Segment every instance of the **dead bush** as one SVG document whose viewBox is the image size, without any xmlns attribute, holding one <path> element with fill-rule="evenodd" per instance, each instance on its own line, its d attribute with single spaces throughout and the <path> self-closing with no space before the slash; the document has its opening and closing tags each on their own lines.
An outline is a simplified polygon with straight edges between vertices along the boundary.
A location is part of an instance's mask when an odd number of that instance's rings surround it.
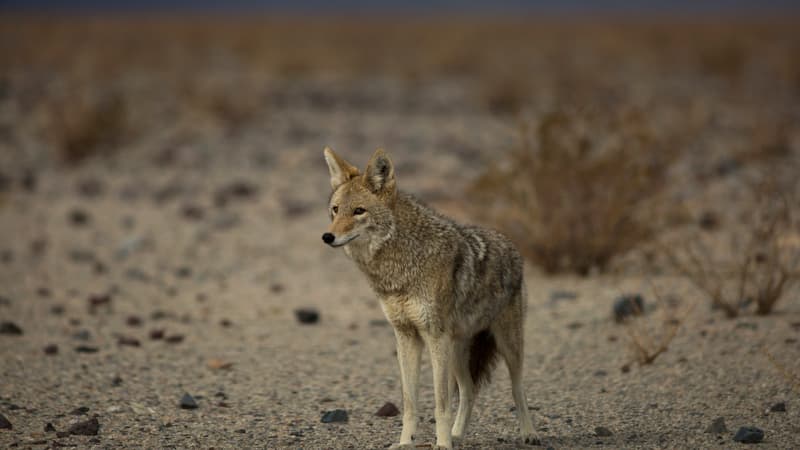
<svg viewBox="0 0 800 450">
<path fill-rule="evenodd" d="M 737 226 L 730 227 L 727 239 L 720 241 L 720 237 L 696 230 L 678 243 L 660 244 L 661 251 L 667 258 L 671 266 L 686 277 L 711 300 L 712 307 L 723 310 L 728 317 L 734 318 L 751 305 L 755 305 L 755 313 L 761 315 L 769 314 L 791 285 L 800 280 L 800 239 L 791 199 L 791 188 L 780 188 L 780 183 L 771 180 L 754 187 L 754 203 L 758 207 L 751 220 L 744 220 Z"/>
<path fill-rule="evenodd" d="M 671 151 L 661 146 L 640 115 L 628 114 L 610 119 L 585 113 L 554 112 L 543 116 L 531 134 L 527 127 L 521 126 L 521 146 L 510 153 L 506 166 L 492 166 L 471 188 L 471 197 L 482 199 L 476 213 L 480 219 L 494 224 L 512 237 L 525 255 L 549 273 L 570 272 L 586 275 L 594 268 L 604 270 L 613 256 L 627 252 L 653 235 L 658 225 L 654 218 L 665 183 L 666 173 L 673 158 Z"/>
<path fill-rule="evenodd" d="M 49 139 L 56 148 L 62 161 L 71 164 L 78 163 L 95 154 L 104 151 L 111 151 L 125 140 L 127 130 L 127 113 L 125 100 L 120 93 L 94 94 L 78 91 L 59 98 L 50 106 Z"/>
<path fill-rule="evenodd" d="M 651 283 L 653 295 L 656 300 L 656 308 L 659 317 L 636 317 L 626 322 L 625 326 L 633 356 L 633 360 L 640 365 L 652 364 L 656 358 L 668 350 L 669 346 L 677 334 L 685 320 L 694 308 L 695 302 L 688 306 L 684 311 L 679 312 L 679 302 L 670 302 L 663 298 L 656 286 Z"/>
</svg>

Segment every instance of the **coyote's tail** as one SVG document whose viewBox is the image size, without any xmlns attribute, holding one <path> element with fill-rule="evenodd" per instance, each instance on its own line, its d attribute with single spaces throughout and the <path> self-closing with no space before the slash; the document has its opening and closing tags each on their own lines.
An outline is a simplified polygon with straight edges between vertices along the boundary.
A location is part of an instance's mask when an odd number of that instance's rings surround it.
<svg viewBox="0 0 800 450">
<path fill-rule="evenodd" d="M 488 329 L 484 329 L 476 334 L 472 339 L 469 351 L 469 369 L 472 380 L 476 388 L 490 381 L 491 373 L 497 359 L 497 348 L 494 336 Z"/>
</svg>

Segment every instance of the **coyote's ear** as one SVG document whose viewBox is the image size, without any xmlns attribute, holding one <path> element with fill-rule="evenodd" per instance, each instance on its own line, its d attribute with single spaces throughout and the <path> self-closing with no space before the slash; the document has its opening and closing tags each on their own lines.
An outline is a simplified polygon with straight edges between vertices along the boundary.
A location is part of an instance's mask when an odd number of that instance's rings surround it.
<svg viewBox="0 0 800 450">
<path fill-rule="evenodd" d="M 336 188 L 359 175 L 359 172 L 357 168 L 351 165 L 332 151 L 329 147 L 325 147 L 324 152 L 324 156 L 330 172 L 331 180 L 330 180 L 332 188 L 335 190 Z"/>
<path fill-rule="evenodd" d="M 383 149 L 378 149 L 373 155 L 370 160 L 365 171 L 364 177 L 364 181 L 367 187 L 375 194 L 390 193 L 395 190 L 395 181 L 393 165 L 389 157 Z"/>
</svg>

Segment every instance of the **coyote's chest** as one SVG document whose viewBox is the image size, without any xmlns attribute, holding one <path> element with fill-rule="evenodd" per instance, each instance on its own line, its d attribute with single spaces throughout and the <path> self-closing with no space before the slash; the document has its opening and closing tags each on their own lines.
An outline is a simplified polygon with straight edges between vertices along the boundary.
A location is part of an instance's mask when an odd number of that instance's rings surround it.
<svg viewBox="0 0 800 450">
<path fill-rule="evenodd" d="M 396 330 L 409 332 L 423 330 L 427 330 L 430 326 L 432 322 L 431 317 L 432 310 L 431 305 L 419 298 L 404 296 L 389 296 L 391 297 L 381 298 L 381 306 L 388 320 Z"/>
</svg>

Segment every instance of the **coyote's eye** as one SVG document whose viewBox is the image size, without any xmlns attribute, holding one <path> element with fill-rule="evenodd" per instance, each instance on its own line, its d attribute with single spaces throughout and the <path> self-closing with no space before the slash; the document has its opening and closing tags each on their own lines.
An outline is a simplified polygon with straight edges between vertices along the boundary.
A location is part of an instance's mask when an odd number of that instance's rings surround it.
<svg viewBox="0 0 800 450">
<path fill-rule="evenodd" d="M 332 209 L 333 213 L 336 214 L 338 213 L 338 206 L 333 206 Z"/>
<path fill-rule="evenodd" d="M 354 209 L 353 214 L 356 215 L 360 215 L 365 213 L 366 211 L 364 208 L 358 207 Z"/>
</svg>

